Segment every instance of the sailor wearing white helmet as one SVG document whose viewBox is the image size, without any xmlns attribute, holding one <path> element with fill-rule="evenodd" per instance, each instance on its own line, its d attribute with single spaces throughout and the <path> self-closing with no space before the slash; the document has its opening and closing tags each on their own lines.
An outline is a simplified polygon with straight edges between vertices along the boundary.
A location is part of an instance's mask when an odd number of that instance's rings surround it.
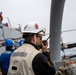
<svg viewBox="0 0 76 75">
<path fill-rule="evenodd" d="M 40 45 L 42 38 L 43 35 L 44 37 L 45 33 L 45 29 L 43 28 L 39 28 L 39 27 L 38 23 L 34 22 L 28 24 L 24 27 L 24 31 L 21 33 L 23 33 L 23 37 L 25 40 L 21 47 L 20 47 L 16 50 L 14 52 L 11 57 L 10 65 L 8 73 L 8 75 L 55 75 L 55 69 L 53 65 L 50 64 L 52 63 L 48 63 L 48 61 L 47 57 L 40 52 L 38 48 L 38 45 Z"/>
</svg>

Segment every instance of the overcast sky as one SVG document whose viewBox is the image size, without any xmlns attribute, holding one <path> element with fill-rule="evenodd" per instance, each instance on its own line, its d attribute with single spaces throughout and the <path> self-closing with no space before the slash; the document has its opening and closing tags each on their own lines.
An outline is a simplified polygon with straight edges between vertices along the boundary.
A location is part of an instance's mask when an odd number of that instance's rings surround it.
<svg viewBox="0 0 76 75">
<path fill-rule="evenodd" d="M 8 22 L 7 17 L 10 19 L 11 24 L 13 27 L 17 27 L 19 23 L 20 24 L 21 24 L 23 28 L 28 22 L 33 21 L 34 21 L 38 22 L 41 27 L 46 27 L 47 33 L 49 33 L 50 13 L 51 4 L 51 0 L 0 0 L 0 11 L 3 12 L 3 16 L 4 18 L 3 22 Z M 70 30 L 75 29 L 76 29 L 76 0 L 66 0 L 65 3 L 63 16 L 62 23 L 62 31 Z M 60 35 L 62 36 L 64 42 L 69 42 L 67 43 L 72 42 L 76 42 L 76 31 L 73 31 L 69 32 L 64 32 Z"/>
<path fill-rule="evenodd" d="M 65 3 L 64 11 L 63 15 L 62 26 L 62 31 L 71 30 L 72 30 L 76 29 L 76 4 L 76 0 L 66 0 Z M 63 37 L 63 41 L 66 42 L 71 43 L 72 42 L 76 42 L 76 30 L 75 31 L 63 32 L 61 36 Z"/>
<path fill-rule="evenodd" d="M 51 0 L 1 0 L 0 3 L 0 11 L 4 12 L 3 13 L 4 19 L 6 19 L 6 22 L 7 20 L 8 22 L 7 17 L 9 17 L 11 24 L 14 26 L 17 24 L 22 24 L 22 26 L 24 26 L 29 22 L 34 21 L 38 22 L 41 26 L 49 26 L 49 21 L 50 15 L 49 17 L 50 13 L 50 8 Z M 15 22 L 15 25 L 14 24 Z"/>
</svg>

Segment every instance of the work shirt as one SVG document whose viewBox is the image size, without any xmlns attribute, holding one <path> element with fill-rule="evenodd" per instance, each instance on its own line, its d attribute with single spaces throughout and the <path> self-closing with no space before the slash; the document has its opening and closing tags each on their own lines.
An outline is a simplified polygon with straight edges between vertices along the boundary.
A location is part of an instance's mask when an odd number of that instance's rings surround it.
<svg viewBox="0 0 76 75">
<path fill-rule="evenodd" d="M 40 51 L 39 52 L 37 48 L 34 44 L 27 42 L 26 41 L 23 45 L 16 50 L 14 52 L 11 57 L 10 65 L 9 68 L 8 75 L 55 75 L 55 71 L 56 73 L 54 66 L 49 63 L 51 62 L 49 62 L 47 57 L 42 53 Z"/>
<path fill-rule="evenodd" d="M 10 57 L 12 53 L 12 51 L 5 51 L 5 52 L 1 54 L 0 59 L 0 64 L 2 72 L 3 75 L 7 75 L 8 69 L 9 67 Z"/>
</svg>

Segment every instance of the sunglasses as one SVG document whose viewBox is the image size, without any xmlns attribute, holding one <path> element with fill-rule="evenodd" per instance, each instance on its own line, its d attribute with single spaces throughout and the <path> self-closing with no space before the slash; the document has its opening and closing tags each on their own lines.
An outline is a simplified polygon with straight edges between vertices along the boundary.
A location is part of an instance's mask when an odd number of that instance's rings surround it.
<svg viewBox="0 0 76 75">
<path fill-rule="evenodd" d="M 37 36 L 39 35 L 35 36 L 40 38 L 40 40 L 42 40 L 42 36 Z"/>
</svg>

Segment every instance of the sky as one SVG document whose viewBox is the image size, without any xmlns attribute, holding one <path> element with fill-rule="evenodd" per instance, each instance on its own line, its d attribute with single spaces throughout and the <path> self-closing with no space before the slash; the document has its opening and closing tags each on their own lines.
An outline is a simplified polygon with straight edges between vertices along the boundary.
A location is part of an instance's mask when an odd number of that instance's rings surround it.
<svg viewBox="0 0 76 75">
<path fill-rule="evenodd" d="M 37 23 L 41 26 L 39 27 L 48 26 L 49 26 L 49 21 L 50 15 L 49 17 L 50 13 L 50 8 L 51 0 L 1 0 L 0 3 L 0 11 L 2 11 L 3 12 L 4 20 L 5 18 L 8 23 L 7 17 L 9 17 L 11 24 L 14 26 L 18 24 L 21 24 L 23 28 L 27 23 L 28 23 L 32 21 L 39 22 Z M 50 27 L 47 27 L 47 31 L 49 28 Z"/>
<path fill-rule="evenodd" d="M 76 29 L 76 4 L 76 0 L 66 0 L 65 3 L 63 15 L 62 24 L 62 31 L 66 31 L 67 32 L 62 32 L 61 36 L 62 36 L 64 42 L 68 43 L 72 43 L 75 42 L 76 44 L 76 30 L 75 31 L 71 31 L 73 30 Z M 70 31 L 68 31 L 69 29 Z"/>
<path fill-rule="evenodd" d="M 50 12 L 51 4 L 51 0 L 0 0 L 0 11 L 3 12 L 3 18 L 4 16 L 3 22 L 8 22 L 8 18 L 7 20 L 8 17 L 13 28 L 14 27 L 18 27 L 19 23 L 20 24 L 22 28 L 22 30 L 24 26 L 28 23 L 32 21 L 39 22 L 37 23 L 41 26 L 39 27 L 46 27 L 46 30 L 48 34 L 49 32 L 50 26 L 49 28 L 50 22 Z M 64 31 L 76 29 L 76 0 L 65 0 L 65 4 L 64 9 L 62 23 L 62 29 L 61 27 L 62 31 L 61 36 L 63 38 L 63 42 L 68 43 L 72 42 L 76 42 L 76 31 L 62 32 Z"/>
</svg>

